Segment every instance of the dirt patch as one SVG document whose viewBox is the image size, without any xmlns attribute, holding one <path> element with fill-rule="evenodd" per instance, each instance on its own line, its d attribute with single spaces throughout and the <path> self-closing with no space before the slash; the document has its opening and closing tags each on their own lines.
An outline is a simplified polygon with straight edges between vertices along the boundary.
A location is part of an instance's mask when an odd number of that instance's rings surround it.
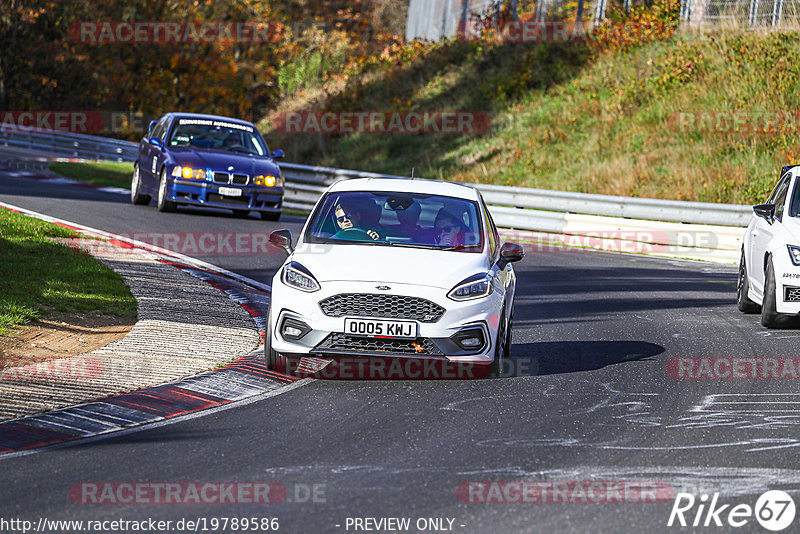
<svg viewBox="0 0 800 534">
<path fill-rule="evenodd" d="M 39 361 L 67 357 L 90 352 L 125 337 L 135 323 L 135 319 L 107 315 L 73 313 L 69 314 L 52 314 L 46 319 L 29 323 L 8 336 L 0 336 L 0 369 L 18 365 L 34 360 Z"/>
</svg>

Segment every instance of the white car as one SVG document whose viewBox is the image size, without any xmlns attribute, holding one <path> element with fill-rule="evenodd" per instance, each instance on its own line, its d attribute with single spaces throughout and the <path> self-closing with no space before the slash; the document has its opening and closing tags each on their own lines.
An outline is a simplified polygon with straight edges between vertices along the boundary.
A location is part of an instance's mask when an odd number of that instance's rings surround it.
<svg viewBox="0 0 800 534">
<path fill-rule="evenodd" d="M 289 359 L 312 355 L 334 361 L 345 357 L 433 359 L 448 362 L 468 362 L 498 372 L 502 359 L 509 356 L 516 278 L 511 264 L 523 258 L 522 247 L 514 243 L 500 244 L 498 232 L 479 192 L 473 187 L 431 180 L 385 178 L 344 180 L 331 185 L 318 201 L 293 248 L 289 230 L 273 231 L 269 241 L 287 251 L 288 257 L 273 279 L 264 350 L 268 367 L 282 370 Z"/>
<path fill-rule="evenodd" d="M 800 188 L 798 181 L 800 166 L 783 167 L 780 178 L 765 203 L 753 207 L 754 214 L 744 235 L 737 288 L 737 304 L 740 311 L 747 313 L 761 312 L 761 324 L 769 328 L 777 328 L 791 326 L 800 311 Z"/>
</svg>

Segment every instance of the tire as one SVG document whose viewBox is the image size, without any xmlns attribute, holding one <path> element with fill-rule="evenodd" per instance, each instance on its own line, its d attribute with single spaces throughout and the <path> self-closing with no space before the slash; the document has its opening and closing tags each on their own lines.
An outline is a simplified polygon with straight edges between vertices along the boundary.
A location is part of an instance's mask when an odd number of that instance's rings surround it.
<svg viewBox="0 0 800 534">
<path fill-rule="evenodd" d="M 737 285 L 737 306 L 740 311 L 747 314 L 759 313 L 762 307 L 748 297 L 749 287 L 749 279 L 745 259 L 744 251 L 742 250 L 739 266 L 739 271 Z"/>
<path fill-rule="evenodd" d="M 793 317 L 785 314 L 778 313 L 776 309 L 776 283 L 775 279 L 774 268 L 770 257 L 767 262 L 765 271 L 764 294 L 761 313 L 761 324 L 768 328 L 785 328 L 789 326 Z"/>
<path fill-rule="evenodd" d="M 137 163 L 135 162 L 131 185 L 131 202 L 135 205 L 145 205 L 149 204 L 151 200 L 151 196 L 140 193 L 141 187 L 141 178 L 139 168 Z"/>
<path fill-rule="evenodd" d="M 282 373 L 286 373 L 288 368 L 286 357 L 272 349 L 271 342 L 272 330 L 272 326 L 269 320 L 271 314 L 270 311 L 270 307 L 267 308 L 267 327 L 265 332 L 264 355 L 265 363 L 268 369 L 274 371 Z"/>
<path fill-rule="evenodd" d="M 496 344 L 495 356 L 491 364 L 490 376 L 497 378 L 502 373 L 504 359 L 508 357 L 507 351 L 510 340 L 509 324 L 506 319 L 505 306 L 501 312 L 500 325 L 498 329 Z"/>
<path fill-rule="evenodd" d="M 281 216 L 281 212 L 260 212 L 260 217 L 262 220 L 275 222 L 279 221 Z"/>
<path fill-rule="evenodd" d="M 511 358 L 512 346 L 513 324 L 513 305 L 508 320 L 506 339 L 505 342 L 505 353 L 504 358 Z"/>
<path fill-rule="evenodd" d="M 161 212 L 173 212 L 176 208 L 176 203 L 172 201 L 167 200 L 167 178 L 166 169 L 162 169 L 159 185 L 158 198 L 158 210 Z"/>
</svg>

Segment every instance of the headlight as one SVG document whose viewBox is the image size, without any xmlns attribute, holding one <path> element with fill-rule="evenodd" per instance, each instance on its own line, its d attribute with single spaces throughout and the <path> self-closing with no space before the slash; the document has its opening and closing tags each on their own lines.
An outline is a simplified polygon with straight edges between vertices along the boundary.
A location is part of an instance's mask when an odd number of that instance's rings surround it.
<svg viewBox="0 0 800 534">
<path fill-rule="evenodd" d="M 180 177 L 186 179 L 191 179 L 204 180 L 206 177 L 206 171 L 203 169 L 195 169 L 188 167 L 175 166 L 172 171 L 172 177 Z"/>
<path fill-rule="evenodd" d="M 797 246 L 787 245 L 791 261 L 796 266 L 800 266 L 800 247 Z"/>
<path fill-rule="evenodd" d="M 447 295 L 451 300 L 461 301 L 475 299 L 489 295 L 492 291 L 492 279 L 489 273 L 483 273 L 471 277 L 464 280 L 454 287 Z"/>
<path fill-rule="evenodd" d="M 301 265 L 295 262 L 290 262 L 284 269 L 282 275 L 282 281 L 286 285 L 305 292 L 314 292 L 319 290 L 320 286 L 311 273 Z"/>
<path fill-rule="evenodd" d="M 273 176 L 257 175 L 254 179 L 254 184 L 258 186 L 274 187 L 279 181 Z"/>
</svg>

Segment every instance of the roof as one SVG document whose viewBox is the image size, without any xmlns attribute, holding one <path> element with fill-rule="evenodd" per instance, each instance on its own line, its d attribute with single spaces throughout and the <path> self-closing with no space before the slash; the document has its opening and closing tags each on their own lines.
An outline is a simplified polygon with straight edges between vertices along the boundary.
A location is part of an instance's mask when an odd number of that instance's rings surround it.
<svg viewBox="0 0 800 534">
<path fill-rule="evenodd" d="M 430 194 L 472 200 L 477 200 L 478 196 L 476 189 L 470 186 L 444 181 L 424 179 L 384 178 L 359 178 L 341 180 L 335 183 L 329 188 L 329 192 L 360 191 L 400 192 Z"/>
</svg>

